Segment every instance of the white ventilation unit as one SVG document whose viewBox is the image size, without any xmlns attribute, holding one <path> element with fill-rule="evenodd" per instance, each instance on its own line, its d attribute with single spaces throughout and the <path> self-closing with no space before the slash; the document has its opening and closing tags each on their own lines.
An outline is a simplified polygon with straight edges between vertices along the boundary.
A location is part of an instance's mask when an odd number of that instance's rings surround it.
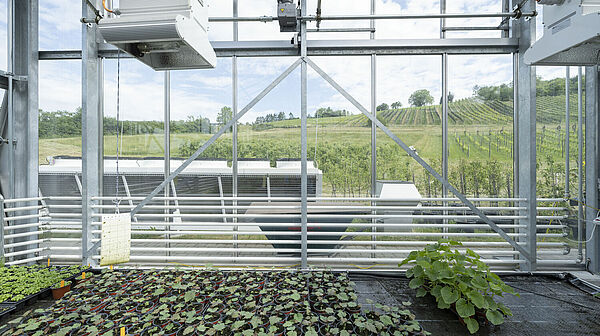
<svg viewBox="0 0 600 336">
<path fill-rule="evenodd" d="M 590 66 L 600 64 L 600 0 L 538 0 L 538 3 L 543 4 L 544 28 L 544 36 L 532 46 L 525 54 L 525 60 L 527 64 L 535 65 L 584 66 Z"/>
<path fill-rule="evenodd" d="M 119 0 L 119 15 L 102 19 L 99 24 L 99 30 L 106 42 L 112 44 L 135 57 L 156 70 L 206 69 L 215 67 L 217 60 L 215 52 L 208 38 L 208 10 L 205 6 L 204 0 Z"/>
</svg>

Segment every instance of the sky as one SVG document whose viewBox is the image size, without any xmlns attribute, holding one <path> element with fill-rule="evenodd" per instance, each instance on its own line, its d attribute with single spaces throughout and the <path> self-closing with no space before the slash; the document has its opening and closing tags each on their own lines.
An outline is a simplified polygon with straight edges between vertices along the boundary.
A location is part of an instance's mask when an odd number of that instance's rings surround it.
<svg viewBox="0 0 600 336">
<path fill-rule="evenodd" d="M 172 71 L 172 120 L 184 119 L 189 116 L 209 118 L 214 121 L 219 110 L 224 106 L 232 106 L 231 59 L 221 57 L 215 70 Z M 380 56 L 377 61 L 377 102 L 390 104 L 399 100 L 405 107 L 412 92 L 421 89 L 429 89 L 437 102 L 441 94 L 441 56 Z M 121 60 L 121 114 L 127 120 L 163 120 L 163 87 L 164 73 L 157 72 L 134 60 Z M 474 85 L 496 85 L 512 81 L 512 57 L 508 55 L 451 56 L 449 62 L 449 89 L 458 99 L 471 97 Z M 81 61 L 41 61 L 40 66 L 40 108 L 46 111 L 73 111 L 81 105 Z M 81 49 L 80 0 L 40 0 L 40 50 Z M 370 107 L 370 56 L 354 57 L 314 57 L 314 61 L 366 107 Z M 239 108 L 241 109 L 290 65 L 296 58 L 240 58 L 238 62 L 239 80 Z M 243 118 L 241 122 L 251 122 L 259 116 L 282 111 L 298 116 L 300 112 L 300 75 L 299 68 L 283 82 Z M 409 38 L 434 39 L 439 37 L 439 20 L 409 20 L 399 21 L 383 20 L 376 23 L 376 38 Z M 314 72 L 309 69 L 309 114 L 322 106 L 359 112 Z M 376 14 L 403 13 L 439 13 L 439 1 L 407 0 L 376 0 Z M 240 23 L 240 40 L 290 40 L 293 34 L 279 32 L 278 23 Z M 447 13 L 493 13 L 501 11 L 501 0 L 449 0 Z M 368 14 L 370 10 L 370 0 L 325 0 L 323 4 L 323 15 Z M 105 99 L 105 116 L 114 116 L 116 112 L 117 60 L 107 60 L 104 71 Z M 275 15 L 276 0 L 239 0 L 240 16 Z M 232 27 L 230 23 L 211 24 L 209 38 L 216 41 L 232 40 Z M 211 16 L 232 16 L 232 0 L 208 0 Z M 309 39 L 369 39 L 369 33 L 312 33 Z M 7 0 L 0 0 L 0 45 L 7 44 Z M 448 25 L 499 25 L 499 19 L 448 20 Z M 369 22 L 335 22 L 323 22 L 322 28 L 343 27 L 368 27 Z M 476 32 L 472 33 L 449 33 L 447 38 L 466 37 L 498 37 L 500 32 Z M 564 75 L 563 68 L 538 68 L 538 74 L 546 79 Z M 0 69 L 6 70 L 6 52 L 0 52 Z M 316 11 L 316 0 L 308 0 L 310 14 Z M 537 27 L 541 36 L 541 23 Z"/>
</svg>

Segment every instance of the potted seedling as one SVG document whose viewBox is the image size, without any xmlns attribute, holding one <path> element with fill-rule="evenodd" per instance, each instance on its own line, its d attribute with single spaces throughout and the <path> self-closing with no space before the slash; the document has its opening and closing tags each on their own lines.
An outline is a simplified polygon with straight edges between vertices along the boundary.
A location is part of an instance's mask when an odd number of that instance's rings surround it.
<svg viewBox="0 0 600 336">
<path fill-rule="evenodd" d="M 71 282 L 69 281 L 62 281 L 52 286 L 52 295 L 55 300 L 59 300 L 59 299 L 63 298 L 64 295 L 71 290 Z"/>
</svg>

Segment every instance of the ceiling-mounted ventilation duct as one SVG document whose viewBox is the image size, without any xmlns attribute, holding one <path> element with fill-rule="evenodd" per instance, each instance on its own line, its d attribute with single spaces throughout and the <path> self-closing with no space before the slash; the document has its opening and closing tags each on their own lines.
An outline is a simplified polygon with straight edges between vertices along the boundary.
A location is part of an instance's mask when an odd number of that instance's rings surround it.
<svg viewBox="0 0 600 336">
<path fill-rule="evenodd" d="M 99 30 L 106 42 L 112 44 L 135 57 L 156 70 L 199 69 L 215 68 L 217 62 L 216 55 L 208 39 L 208 14 L 203 0 L 120 0 L 118 16 L 110 17 L 101 20 L 99 24 Z"/>
<path fill-rule="evenodd" d="M 538 0 L 539 3 L 544 5 L 543 11 L 544 19 L 544 36 L 532 46 L 525 54 L 525 61 L 530 65 L 587 66 L 600 64 L 600 0 Z"/>
</svg>

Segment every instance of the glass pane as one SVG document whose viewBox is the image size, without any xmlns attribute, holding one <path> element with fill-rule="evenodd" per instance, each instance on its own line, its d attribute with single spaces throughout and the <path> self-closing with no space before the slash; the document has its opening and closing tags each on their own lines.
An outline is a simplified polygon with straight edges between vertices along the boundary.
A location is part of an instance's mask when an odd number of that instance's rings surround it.
<svg viewBox="0 0 600 336">
<path fill-rule="evenodd" d="M 511 56 L 481 56 L 449 56 L 449 63 L 449 175 L 452 183 L 464 194 L 475 197 L 513 197 L 513 90 L 512 81 L 513 69 Z"/>
<path fill-rule="evenodd" d="M 7 15 L 0 15 L 0 46 L 7 46 L 8 40 L 7 41 L 8 30 Z M 8 58 L 7 52 L 0 52 L 0 70 L 7 70 L 7 56 Z M 7 6 L 8 0 L 0 0 L 0 13 L 8 13 L 8 9 Z"/>
<path fill-rule="evenodd" d="M 441 127 L 441 108 L 439 104 L 441 95 L 441 58 L 434 56 L 401 56 L 399 57 L 378 57 L 378 119 L 406 144 L 411 147 L 431 166 L 439 172 L 441 171 L 442 148 Z M 442 195 L 441 185 L 386 134 L 378 130 L 377 176 L 380 181 L 401 181 L 415 184 L 420 193 L 424 197 L 434 197 Z M 361 122 L 368 123 L 365 117 L 361 117 Z M 405 78 L 410 79 L 399 81 L 393 78 Z M 394 74 L 392 79 L 388 74 Z"/>
<path fill-rule="evenodd" d="M 40 110 L 39 131 L 39 159 L 41 165 L 52 164 L 52 157 L 70 156 L 80 158 L 82 154 L 81 147 L 81 61 L 41 61 L 39 65 L 39 106 Z"/>
<path fill-rule="evenodd" d="M 81 2 L 44 0 L 39 0 L 39 46 L 40 50 L 76 50 L 81 49 L 81 24 L 80 20 L 82 11 Z"/>
</svg>

